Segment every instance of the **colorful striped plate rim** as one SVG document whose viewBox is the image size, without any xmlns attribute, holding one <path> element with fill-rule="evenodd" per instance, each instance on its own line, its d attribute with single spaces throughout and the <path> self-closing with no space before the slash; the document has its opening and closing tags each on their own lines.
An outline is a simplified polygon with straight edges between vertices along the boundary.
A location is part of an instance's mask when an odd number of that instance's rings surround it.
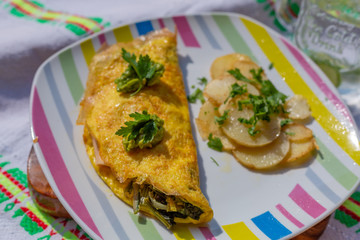
<svg viewBox="0 0 360 240">
<path fill-rule="evenodd" d="M 330 82 L 314 63 L 283 37 L 254 20 L 242 15 L 222 13 L 210 13 L 201 15 L 176 16 L 168 18 L 148 20 L 114 28 L 75 43 L 55 54 L 42 64 L 35 76 L 31 94 L 31 122 L 32 138 L 39 140 L 34 145 L 39 161 L 50 184 L 64 206 L 78 223 L 95 239 L 280 239 L 293 237 L 320 221 L 331 213 L 346 200 L 359 184 L 360 167 L 360 150 L 357 130 L 349 111 Z M 209 77 L 209 68 L 215 58 L 228 53 L 237 52 L 249 55 L 252 59 L 265 69 L 268 76 L 281 91 L 290 96 L 300 94 L 306 97 L 311 107 L 314 120 L 308 125 L 313 131 L 320 149 L 318 155 L 308 163 L 298 168 L 278 170 L 272 173 L 265 173 L 250 171 L 239 164 L 230 155 L 210 150 L 198 135 L 194 121 L 199 111 L 200 103 L 189 105 L 194 136 L 198 149 L 198 156 L 201 186 L 215 213 L 214 219 L 208 224 L 201 226 L 178 225 L 171 230 L 167 230 L 155 220 L 133 214 L 131 208 L 115 197 L 94 171 L 86 154 L 82 139 L 82 127 L 75 124 L 88 73 L 88 66 L 92 57 L 103 43 L 112 44 L 124 41 L 130 41 L 138 36 L 163 27 L 178 31 L 178 53 L 187 93 L 194 91 L 191 85 L 198 85 L 198 77 Z M 268 70 L 269 64 L 274 63 L 274 69 Z M 220 166 L 211 161 L 211 157 L 216 159 Z"/>
</svg>

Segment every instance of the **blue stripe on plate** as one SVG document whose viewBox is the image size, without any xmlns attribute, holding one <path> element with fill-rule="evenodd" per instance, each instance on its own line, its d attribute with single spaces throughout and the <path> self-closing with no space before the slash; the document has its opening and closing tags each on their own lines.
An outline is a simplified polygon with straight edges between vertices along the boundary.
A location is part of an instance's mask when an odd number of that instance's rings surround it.
<svg viewBox="0 0 360 240">
<path fill-rule="evenodd" d="M 221 49 L 221 47 L 217 41 L 212 33 L 204 20 L 203 16 L 196 15 L 195 18 L 201 28 L 208 40 L 211 45 L 214 49 Z"/>
<path fill-rule="evenodd" d="M 306 172 L 306 175 L 311 182 L 326 196 L 334 203 L 336 204 L 340 202 L 341 200 L 341 198 L 333 191 L 327 186 L 327 184 L 322 181 L 311 168 L 308 168 Z"/>
<path fill-rule="evenodd" d="M 151 21 L 142 21 L 144 22 L 140 22 L 136 23 L 136 27 L 138 31 L 139 35 L 143 35 L 148 33 L 149 32 L 153 31 L 154 29 L 152 24 Z"/>
<path fill-rule="evenodd" d="M 72 139 L 73 133 L 73 127 L 70 119 L 64 105 L 63 101 L 60 96 L 59 91 L 56 85 L 54 76 L 50 66 L 50 64 L 46 64 L 44 68 L 44 72 L 52 95 L 54 100 L 55 104 L 65 128 L 69 138 L 72 143 L 73 141 L 73 137 Z"/>
<path fill-rule="evenodd" d="M 120 239 L 128 240 L 130 239 L 127 235 L 123 227 L 119 221 L 117 216 L 114 214 L 114 210 L 111 206 L 108 200 L 103 191 L 99 189 L 90 177 L 86 174 L 87 179 L 91 186 L 106 216 L 111 223 L 111 227 L 113 228 L 117 235 L 119 240 Z M 81 167 L 83 168 L 82 164 Z"/>
<path fill-rule="evenodd" d="M 283 225 L 268 211 L 258 216 L 251 219 L 258 228 L 267 236 L 271 239 L 273 240 L 275 239 L 279 239 L 293 233 L 289 230 Z"/>
</svg>

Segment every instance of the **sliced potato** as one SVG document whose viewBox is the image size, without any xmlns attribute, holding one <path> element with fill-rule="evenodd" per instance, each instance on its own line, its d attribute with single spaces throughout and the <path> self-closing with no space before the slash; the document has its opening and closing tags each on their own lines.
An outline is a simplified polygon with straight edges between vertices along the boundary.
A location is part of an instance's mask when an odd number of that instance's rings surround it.
<svg viewBox="0 0 360 240">
<path fill-rule="evenodd" d="M 287 134 L 290 141 L 293 142 L 298 142 L 305 141 L 313 137 L 313 135 L 312 130 L 301 124 L 297 123 L 286 124 L 282 129 L 282 131 Z"/>
<path fill-rule="evenodd" d="M 212 133 L 214 137 L 219 137 L 223 145 L 223 149 L 226 150 L 231 150 L 235 149 L 235 147 L 233 143 L 227 138 L 219 128 L 219 125 L 215 123 L 215 119 L 214 121 L 215 116 L 218 116 L 217 112 L 214 110 L 215 106 L 210 102 L 206 101 L 202 106 L 200 110 L 198 118 L 195 119 L 197 127 L 198 127 L 200 135 L 201 136 L 203 140 L 207 140 L 210 133 Z"/>
<path fill-rule="evenodd" d="M 218 106 L 224 103 L 224 102 L 228 97 L 231 91 L 231 86 L 235 83 L 239 84 L 240 86 L 245 85 L 247 85 L 247 89 L 248 93 L 246 96 L 249 94 L 255 95 L 259 95 L 260 94 L 258 90 L 253 85 L 240 81 L 239 81 L 234 78 L 230 76 L 222 79 L 213 79 L 215 80 L 209 82 L 205 88 L 203 94 L 204 92 L 204 96 L 217 106 Z"/>
<path fill-rule="evenodd" d="M 263 146 L 270 143 L 276 139 L 280 134 L 281 129 L 280 124 L 280 118 L 276 116 L 272 116 L 270 121 L 259 121 L 256 126 L 256 130 L 260 130 L 261 131 L 254 136 L 251 136 L 248 132 L 249 126 L 241 123 L 237 120 L 240 118 L 250 119 L 253 115 L 253 110 L 249 108 L 245 108 L 241 111 L 238 110 L 236 104 L 237 98 L 233 99 L 233 100 L 226 103 L 219 107 L 220 114 L 223 114 L 223 111 L 229 110 L 227 119 L 222 126 L 222 129 L 226 136 L 227 136 L 235 142 L 243 146 L 254 147 L 258 147 Z"/>
<path fill-rule="evenodd" d="M 257 169 L 266 169 L 271 168 L 279 164 L 286 156 L 289 151 L 290 147 L 290 142 L 285 134 L 281 133 L 277 139 L 271 143 L 265 146 L 256 148 L 238 147 L 233 152 L 236 159 L 242 164 L 250 168 Z"/>
<path fill-rule="evenodd" d="M 288 154 L 285 158 L 283 162 L 284 164 L 291 165 L 298 165 L 303 163 L 309 160 L 311 155 L 316 151 L 314 151 L 317 147 L 316 142 L 314 138 L 311 138 L 304 142 L 290 142 L 290 150 Z"/>
<path fill-rule="evenodd" d="M 229 69 L 233 69 L 238 68 L 243 75 L 249 79 L 253 79 L 253 76 L 250 70 L 254 69 L 256 70 L 260 68 L 257 64 L 250 60 L 251 61 L 238 61 L 234 62 L 233 66 Z M 266 78 L 265 74 L 263 73 L 262 75 L 264 79 Z"/>
<path fill-rule="evenodd" d="M 304 120 L 310 117 L 311 116 L 311 112 L 310 107 L 307 102 L 306 98 L 301 95 L 295 95 L 287 101 L 286 101 L 285 105 L 285 109 L 287 112 L 291 112 L 287 115 L 290 119 L 299 120 Z"/>
<path fill-rule="evenodd" d="M 243 62 L 251 62 L 251 58 L 246 55 L 237 53 L 234 53 L 226 55 L 216 58 L 211 65 L 210 72 L 212 79 L 216 79 L 223 78 L 226 74 L 228 77 L 228 75 L 227 71 L 234 68 L 234 63 L 238 61 Z"/>
</svg>

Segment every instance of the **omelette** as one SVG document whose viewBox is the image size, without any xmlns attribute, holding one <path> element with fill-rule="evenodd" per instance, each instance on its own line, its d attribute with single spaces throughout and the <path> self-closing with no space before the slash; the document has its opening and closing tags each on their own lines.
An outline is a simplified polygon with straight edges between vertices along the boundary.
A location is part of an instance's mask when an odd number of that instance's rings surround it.
<svg viewBox="0 0 360 240">
<path fill-rule="evenodd" d="M 111 46 L 102 47 L 94 56 L 89 67 L 89 76 L 77 123 L 84 126 L 83 138 L 89 158 L 98 175 L 121 200 L 133 207 L 135 213 L 139 211 L 149 216 L 157 218 L 168 228 L 177 223 L 191 223 L 196 224 L 208 222 L 212 219 L 213 212 L 200 189 L 196 148 L 192 135 L 188 105 L 183 81 L 176 50 L 176 35 L 164 28 L 139 37 L 130 42 L 115 44 Z M 163 67 L 162 75 L 156 84 L 149 84 L 140 89 L 135 93 L 119 92 L 115 80 L 124 75 L 130 64 L 123 58 L 125 51 L 136 56 L 144 56 L 149 55 L 150 59 Z M 133 120 L 132 116 L 144 112 L 161 119 L 162 126 L 161 139 L 158 143 L 141 148 L 127 149 L 124 143 L 124 136 L 118 136 L 116 132 Z"/>
</svg>

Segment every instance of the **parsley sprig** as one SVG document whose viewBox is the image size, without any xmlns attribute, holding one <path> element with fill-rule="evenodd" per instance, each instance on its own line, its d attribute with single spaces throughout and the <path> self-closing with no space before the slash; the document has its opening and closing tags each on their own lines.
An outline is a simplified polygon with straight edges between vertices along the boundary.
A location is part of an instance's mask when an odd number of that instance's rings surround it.
<svg viewBox="0 0 360 240">
<path fill-rule="evenodd" d="M 227 71 L 232 75 L 238 80 L 250 83 L 254 83 L 259 84 L 260 88 L 261 95 L 257 96 L 250 94 L 248 95 L 248 99 L 238 101 L 238 109 L 242 110 L 244 105 L 248 105 L 252 106 L 254 114 L 250 119 L 240 118 L 237 120 L 241 123 L 249 125 L 248 132 L 251 136 L 255 136 L 256 134 L 260 133 L 260 130 L 256 130 L 256 125 L 259 120 L 263 120 L 270 121 L 270 116 L 274 114 L 286 113 L 283 105 L 287 99 L 286 95 L 278 91 L 272 83 L 271 81 L 262 79 L 263 68 L 256 69 L 258 70 L 252 69 L 250 71 L 254 80 L 251 80 L 247 78 L 237 69 Z"/>
<path fill-rule="evenodd" d="M 152 147 L 161 141 L 163 137 L 164 131 L 163 125 L 164 121 L 154 114 L 150 114 L 145 110 L 141 113 L 136 112 L 129 115 L 131 117 L 136 121 L 129 121 L 125 122 L 126 126 L 122 126 L 115 134 L 119 136 L 123 136 L 123 144 L 126 151 L 130 151 L 130 150 L 138 147 L 141 149 L 147 147 Z"/>
<path fill-rule="evenodd" d="M 118 92 L 122 92 L 133 93 L 130 95 L 135 95 L 145 86 L 151 86 L 159 82 L 161 77 L 164 72 L 164 67 L 162 64 L 153 62 L 148 55 L 140 55 L 138 61 L 135 54 L 132 54 L 128 52 L 122 47 L 122 56 L 125 61 L 129 63 L 128 67 L 125 71 L 120 77 L 115 80 L 117 86 L 116 88 Z"/>
</svg>

